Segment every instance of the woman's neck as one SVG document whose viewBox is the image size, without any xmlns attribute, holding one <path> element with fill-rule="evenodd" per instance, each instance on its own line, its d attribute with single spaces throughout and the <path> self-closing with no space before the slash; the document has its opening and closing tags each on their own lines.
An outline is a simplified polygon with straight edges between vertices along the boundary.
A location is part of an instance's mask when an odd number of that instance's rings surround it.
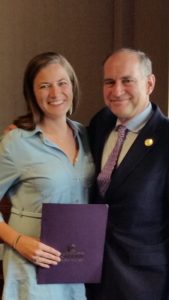
<svg viewBox="0 0 169 300">
<path fill-rule="evenodd" d="M 53 135 L 63 135 L 67 134 L 69 127 L 67 123 L 66 118 L 59 118 L 61 119 L 54 120 L 48 119 L 44 119 L 39 125 L 44 132 L 45 134 L 49 134 L 53 133 Z"/>
<path fill-rule="evenodd" d="M 57 145 L 66 154 L 70 161 L 73 165 L 75 164 L 78 156 L 78 147 L 79 149 L 78 143 L 75 137 L 74 138 L 74 133 L 70 126 L 67 123 L 65 118 L 65 120 L 61 119 L 63 120 L 58 120 L 54 122 L 50 121 L 44 121 L 40 124 L 39 125 L 43 131 L 44 136 Z"/>
</svg>

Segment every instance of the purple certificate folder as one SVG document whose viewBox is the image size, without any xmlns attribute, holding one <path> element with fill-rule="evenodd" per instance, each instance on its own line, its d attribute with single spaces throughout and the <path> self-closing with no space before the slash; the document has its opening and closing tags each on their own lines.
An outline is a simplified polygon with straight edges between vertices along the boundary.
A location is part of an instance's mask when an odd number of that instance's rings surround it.
<svg viewBox="0 0 169 300">
<path fill-rule="evenodd" d="M 58 265 L 49 267 L 49 269 L 41 267 L 37 267 L 37 281 L 39 284 L 62 283 L 95 283 L 100 282 L 101 276 L 103 257 L 106 228 L 108 210 L 108 206 L 105 204 L 43 204 L 42 211 L 41 241 L 53 247 L 61 252 L 62 256 L 62 260 Z"/>
</svg>

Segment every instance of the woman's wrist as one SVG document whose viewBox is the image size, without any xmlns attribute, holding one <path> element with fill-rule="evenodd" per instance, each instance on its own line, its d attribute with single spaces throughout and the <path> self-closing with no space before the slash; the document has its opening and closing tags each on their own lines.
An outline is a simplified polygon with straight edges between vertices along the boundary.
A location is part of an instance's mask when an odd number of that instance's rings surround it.
<svg viewBox="0 0 169 300">
<path fill-rule="evenodd" d="M 22 234 L 18 234 L 14 241 L 12 245 L 13 248 L 16 249 L 16 247 L 20 239 L 23 235 Z"/>
</svg>

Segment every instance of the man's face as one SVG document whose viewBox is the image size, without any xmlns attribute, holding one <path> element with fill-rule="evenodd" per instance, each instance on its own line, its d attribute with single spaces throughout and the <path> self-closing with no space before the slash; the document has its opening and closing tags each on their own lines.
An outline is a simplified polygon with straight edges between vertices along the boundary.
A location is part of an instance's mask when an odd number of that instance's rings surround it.
<svg viewBox="0 0 169 300">
<path fill-rule="evenodd" d="M 104 99 L 105 103 L 109 108 L 122 122 L 126 122 L 141 112 L 145 109 L 149 102 L 149 96 L 152 92 L 154 88 L 155 82 L 155 78 L 153 74 L 147 76 L 144 71 L 142 66 L 141 66 L 137 56 L 135 53 L 131 53 L 126 51 L 117 53 L 108 58 L 104 66 L 104 74 L 103 89 Z"/>
</svg>

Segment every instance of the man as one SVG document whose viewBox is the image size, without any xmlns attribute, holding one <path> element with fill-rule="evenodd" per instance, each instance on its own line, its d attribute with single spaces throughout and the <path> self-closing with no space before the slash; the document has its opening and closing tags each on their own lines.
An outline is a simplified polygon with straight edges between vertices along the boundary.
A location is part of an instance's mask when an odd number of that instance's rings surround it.
<svg viewBox="0 0 169 300">
<path fill-rule="evenodd" d="M 106 108 L 102 109 L 92 120 L 89 127 L 89 132 L 92 150 L 96 166 L 97 180 L 92 202 L 109 204 L 109 212 L 102 278 L 101 284 L 89 285 L 89 299 L 94 300 L 169 300 L 169 271 L 168 267 L 169 259 L 169 120 L 161 113 L 159 108 L 149 99 L 155 85 L 155 77 L 152 73 L 151 61 L 144 53 L 131 49 L 120 49 L 111 54 L 104 62 L 104 68 L 103 91 Z M 117 163 L 113 170 L 106 190 L 102 194 L 101 189 L 101 183 L 98 179 L 115 144 L 117 136 L 116 127 L 122 124 L 126 126 L 127 132 Z"/>
</svg>

